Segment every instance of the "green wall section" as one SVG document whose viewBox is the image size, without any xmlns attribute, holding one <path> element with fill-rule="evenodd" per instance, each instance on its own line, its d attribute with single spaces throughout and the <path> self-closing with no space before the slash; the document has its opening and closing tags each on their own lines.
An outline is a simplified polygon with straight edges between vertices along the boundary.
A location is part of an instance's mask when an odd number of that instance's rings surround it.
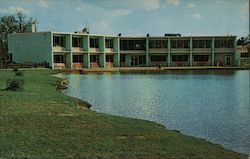
<svg viewBox="0 0 250 159">
<path fill-rule="evenodd" d="M 37 63 L 48 62 L 51 67 L 52 62 L 51 53 L 52 55 L 51 49 L 52 51 L 51 42 L 51 33 L 49 32 L 45 32 L 43 33 L 36 33 L 34 34 L 30 33 L 16 34 L 12 34 L 8 35 L 8 45 L 9 53 L 13 55 L 13 61 L 17 63 Z"/>
</svg>

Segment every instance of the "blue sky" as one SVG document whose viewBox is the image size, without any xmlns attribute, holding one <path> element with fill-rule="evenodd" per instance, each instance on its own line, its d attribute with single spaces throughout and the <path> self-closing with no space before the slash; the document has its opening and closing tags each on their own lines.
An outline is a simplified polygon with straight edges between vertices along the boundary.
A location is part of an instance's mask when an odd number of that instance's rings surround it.
<svg viewBox="0 0 250 159">
<path fill-rule="evenodd" d="M 59 31 L 72 32 L 81 30 L 88 24 L 91 33 L 96 34 L 116 34 L 121 33 L 125 35 L 145 35 L 149 33 L 151 35 L 163 35 L 166 33 L 180 33 L 183 35 L 230 35 L 245 36 L 249 34 L 249 0 L 0 0 L 0 16 L 11 14 L 16 10 L 21 10 L 27 15 L 36 18 L 38 21 L 38 31 Z"/>
</svg>

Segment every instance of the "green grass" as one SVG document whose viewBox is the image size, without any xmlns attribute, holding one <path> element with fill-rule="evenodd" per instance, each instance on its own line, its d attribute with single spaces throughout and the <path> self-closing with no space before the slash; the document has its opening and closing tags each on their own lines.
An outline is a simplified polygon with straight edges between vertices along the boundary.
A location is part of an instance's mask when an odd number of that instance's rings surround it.
<svg viewBox="0 0 250 159">
<path fill-rule="evenodd" d="M 58 79 L 52 75 L 56 71 L 46 70 L 30 70 L 25 72 L 23 77 L 15 77 L 13 71 L 8 71 L 0 70 L 0 89 L 6 88 L 5 81 L 9 78 L 22 78 L 24 81 L 24 90 L 15 92 L 11 91 L 0 91 L 0 158 L 97 158 L 247 158 L 247 156 L 225 149 L 219 145 L 212 144 L 204 140 L 188 136 L 172 131 L 166 129 L 161 125 L 147 121 L 114 116 L 95 112 L 77 107 L 75 99 L 67 96 L 56 90 L 54 85 Z"/>
</svg>

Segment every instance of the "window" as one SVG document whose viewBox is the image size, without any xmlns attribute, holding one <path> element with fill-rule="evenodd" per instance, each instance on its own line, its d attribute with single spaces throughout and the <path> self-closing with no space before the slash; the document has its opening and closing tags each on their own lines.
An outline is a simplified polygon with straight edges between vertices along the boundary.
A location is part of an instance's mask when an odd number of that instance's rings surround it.
<svg viewBox="0 0 250 159">
<path fill-rule="evenodd" d="M 223 39 L 222 41 L 221 39 L 221 48 L 227 48 L 227 40 Z"/>
<path fill-rule="evenodd" d="M 65 44 L 66 40 L 66 37 L 58 36 L 53 36 L 53 46 L 66 47 L 66 42 Z"/>
<path fill-rule="evenodd" d="M 234 41 L 232 40 L 228 40 L 228 48 L 234 48 Z"/>
<path fill-rule="evenodd" d="M 167 48 L 168 46 L 168 41 L 166 40 L 149 40 L 149 48 Z"/>
<path fill-rule="evenodd" d="M 97 38 L 90 38 L 90 48 L 99 48 L 99 39 Z"/>
<path fill-rule="evenodd" d="M 208 61 L 209 57 L 209 55 L 194 55 L 194 61 Z"/>
<path fill-rule="evenodd" d="M 216 39 L 215 42 L 215 48 L 234 48 L 234 40 L 232 39 L 222 38 L 224 39 Z"/>
<path fill-rule="evenodd" d="M 177 40 L 171 40 L 171 48 L 177 48 Z"/>
<path fill-rule="evenodd" d="M 215 40 L 215 48 L 220 48 L 221 47 L 220 42 L 220 40 Z"/>
<path fill-rule="evenodd" d="M 206 43 L 205 42 L 207 41 L 203 40 L 199 40 L 199 48 L 206 48 Z"/>
<path fill-rule="evenodd" d="M 187 62 L 188 60 L 188 55 L 172 55 L 172 61 L 177 62 Z"/>
<path fill-rule="evenodd" d="M 184 48 L 184 45 L 183 40 L 177 40 L 177 48 Z"/>
<path fill-rule="evenodd" d="M 83 63 L 83 55 L 73 55 L 73 63 Z"/>
<path fill-rule="evenodd" d="M 124 54 L 120 54 L 120 62 L 125 62 L 125 55 Z"/>
<path fill-rule="evenodd" d="M 120 49 L 123 50 L 145 50 L 146 46 L 145 48 L 145 40 L 121 40 L 120 43 Z"/>
<path fill-rule="evenodd" d="M 151 58 L 151 62 L 166 62 L 166 56 L 164 55 L 152 55 Z"/>
<path fill-rule="evenodd" d="M 212 41 L 210 40 L 206 40 L 206 48 L 211 48 L 211 45 Z"/>
<path fill-rule="evenodd" d="M 146 56 L 139 56 L 139 64 L 146 64 Z"/>
<path fill-rule="evenodd" d="M 113 48 L 113 41 L 115 40 L 111 39 L 105 39 L 105 42 L 106 48 Z"/>
<path fill-rule="evenodd" d="M 149 40 L 149 48 L 156 48 L 156 40 Z"/>
<path fill-rule="evenodd" d="M 112 55 L 106 55 L 106 62 L 114 62 L 114 56 Z"/>
<path fill-rule="evenodd" d="M 192 43 L 193 48 L 199 48 L 199 41 L 197 40 L 193 40 Z"/>
<path fill-rule="evenodd" d="M 246 53 L 241 53 L 241 58 L 245 58 L 250 57 L 250 54 Z"/>
<path fill-rule="evenodd" d="M 81 47 L 81 49 L 83 45 L 83 41 L 82 38 L 78 37 L 73 37 L 72 40 L 72 46 L 75 47 Z"/>
<path fill-rule="evenodd" d="M 99 60 L 99 55 L 90 55 L 90 62 L 97 62 L 98 64 Z"/>
<path fill-rule="evenodd" d="M 64 63 L 64 56 L 62 55 L 54 55 L 54 63 Z"/>
<path fill-rule="evenodd" d="M 190 41 L 191 40 L 184 40 L 184 48 L 189 48 L 190 44 L 189 45 Z"/>
</svg>

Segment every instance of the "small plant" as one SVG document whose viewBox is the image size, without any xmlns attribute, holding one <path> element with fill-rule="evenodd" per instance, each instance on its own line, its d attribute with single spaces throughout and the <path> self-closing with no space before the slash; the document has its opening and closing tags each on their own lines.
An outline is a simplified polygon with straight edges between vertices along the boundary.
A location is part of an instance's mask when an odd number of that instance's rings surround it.
<svg viewBox="0 0 250 159">
<path fill-rule="evenodd" d="M 22 90 L 23 90 L 23 82 L 24 84 L 23 79 L 8 79 L 6 82 L 6 84 L 7 86 L 5 90 L 15 91 Z"/>
<path fill-rule="evenodd" d="M 13 71 L 14 71 L 16 76 L 23 76 L 24 72 L 25 71 L 21 71 L 17 68 L 14 68 Z"/>
<path fill-rule="evenodd" d="M 64 79 L 62 80 L 58 80 L 56 83 L 56 88 L 60 90 L 67 89 L 68 87 L 68 81 Z"/>
</svg>

